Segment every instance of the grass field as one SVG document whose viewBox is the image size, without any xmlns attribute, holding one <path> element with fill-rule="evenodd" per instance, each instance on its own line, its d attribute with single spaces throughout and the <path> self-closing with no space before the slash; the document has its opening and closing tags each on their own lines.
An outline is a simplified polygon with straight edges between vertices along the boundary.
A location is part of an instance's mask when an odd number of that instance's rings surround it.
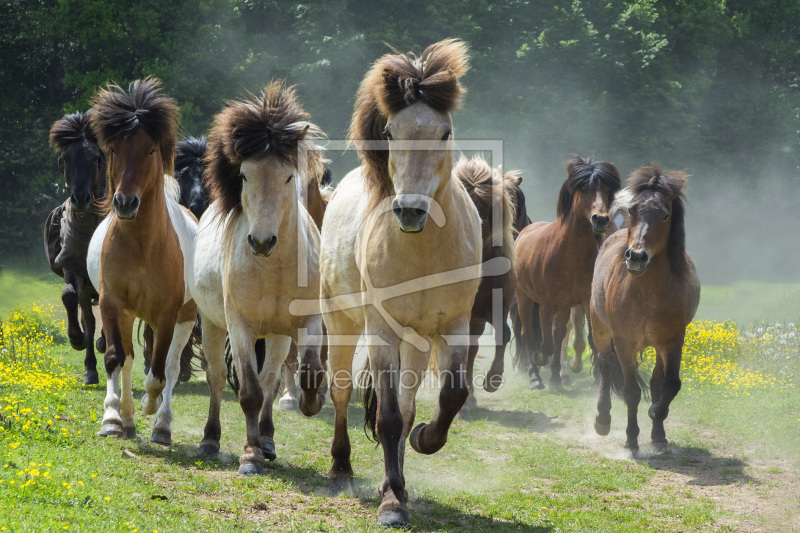
<svg viewBox="0 0 800 533">
<path fill-rule="evenodd" d="M 800 364 L 792 313 L 797 287 L 745 284 L 760 296 L 749 306 L 736 287 L 704 287 L 699 319 L 735 318 L 739 325 L 698 322 L 687 343 L 681 392 L 673 404 L 666 426 L 671 449 L 658 455 L 644 446 L 650 427 L 643 401 L 639 416 L 643 447 L 637 459 L 624 449 L 625 409 L 621 400 L 614 398 L 611 435 L 601 438 L 591 429 L 596 400 L 587 371 L 573 376 L 572 384 L 556 391 L 528 391 L 526 380 L 507 369 L 508 383 L 495 394 L 477 392 L 479 406 L 466 420 L 456 419 L 444 450 L 426 457 L 409 450 L 405 467 L 412 522 L 417 531 L 787 531 L 800 529 L 800 395 L 794 377 Z M 244 436 L 244 418 L 231 390 L 225 390 L 221 455 L 212 461 L 197 453 L 208 406 L 206 385 L 201 374 L 178 387 L 174 401 L 173 446 L 167 449 L 148 443 L 153 420 L 137 411 L 137 439 L 126 440 L 96 438 L 106 388 L 81 386 L 82 357 L 64 344 L 59 279 L 50 275 L 5 270 L 0 281 L 0 308 L 4 321 L 4 344 L 0 356 L 0 531 L 376 531 L 377 487 L 382 477 L 382 452 L 362 433 L 362 410 L 354 401 L 349 411 L 357 494 L 329 499 L 326 491 L 333 412 L 329 401 L 318 416 L 308 419 L 296 412 L 275 412 L 277 461 L 269 464 L 265 476 L 244 479 L 235 474 Z M 431 418 L 437 390 L 427 389 L 419 394 L 418 421 Z M 134 386 L 138 398 L 143 380 L 137 359 Z M 782 307 L 769 304 L 783 294 Z"/>
</svg>

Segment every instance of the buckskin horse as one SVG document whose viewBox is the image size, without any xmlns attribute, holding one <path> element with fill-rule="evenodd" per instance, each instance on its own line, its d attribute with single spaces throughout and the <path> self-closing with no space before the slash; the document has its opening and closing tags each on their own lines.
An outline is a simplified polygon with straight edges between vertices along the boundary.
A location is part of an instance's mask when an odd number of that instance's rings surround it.
<svg viewBox="0 0 800 533">
<path fill-rule="evenodd" d="M 418 453 L 433 454 L 445 445 L 450 425 L 469 395 L 465 375 L 469 336 L 469 319 L 479 282 L 482 245 L 480 219 L 474 204 L 452 171 L 452 114 L 464 91 L 459 81 L 469 68 L 467 46 L 458 40 L 445 40 L 427 47 L 419 57 L 398 53 L 386 54 L 375 62 L 360 85 L 348 136 L 361 158 L 362 166 L 349 172 L 338 185 L 325 212 L 320 260 L 322 309 L 329 337 L 330 391 L 335 413 L 330 480 L 332 493 L 350 488 L 353 476 L 346 413 L 353 388 L 352 369 L 356 341 L 363 330 L 367 336 L 369 368 L 362 375 L 366 411 L 365 422 L 383 448 L 385 475 L 381 490 L 378 524 L 404 527 L 409 521 L 403 468 L 406 438 Z M 416 392 L 429 365 L 432 345 L 437 347 L 441 386 L 438 407 L 431 423 L 414 426 Z"/>
<path fill-rule="evenodd" d="M 652 420 L 651 441 L 658 450 L 667 446 L 664 424 L 670 405 L 682 386 L 679 374 L 686 327 L 694 317 L 700 299 L 700 283 L 693 263 L 685 248 L 684 191 L 687 175 L 680 171 L 663 172 L 656 166 L 639 168 L 631 174 L 627 184 L 633 195 L 630 207 L 630 227 L 617 232 L 604 243 L 596 262 L 592 284 L 590 315 L 594 343 L 598 351 L 597 364 L 600 370 L 600 387 L 595 430 L 599 435 L 607 435 L 610 430 L 611 389 L 625 399 L 628 414 L 626 447 L 636 453 L 639 433 L 637 413 L 644 383 L 638 372 L 638 353 L 647 347 L 655 347 L 656 360 L 650 383 L 652 404 L 647 413 Z"/>
<path fill-rule="evenodd" d="M 304 316 L 290 313 L 289 306 L 293 299 L 319 298 L 319 231 L 301 201 L 301 191 L 313 177 L 322 173 L 322 152 L 314 141 L 322 132 L 306 119 L 310 117 L 297 102 L 294 90 L 275 80 L 266 87 L 262 96 L 229 103 L 214 119 L 207 159 L 206 181 L 213 202 L 202 218 L 192 254 L 191 287 L 202 317 L 203 343 L 210 394 L 209 415 L 199 450 L 211 456 L 219 452 L 221 430 L 219 414 L 226 373 L 224 358 L 226 331 L 229 335 L 231 350 L 239 382 L 239 401 L 246 419 L 246 440 L 239 461 L 239 475 L 263 473 L 264 459 L 276 459 L 272 406 L 281 370 L 293 340 L 301 353 L 300 374 L 302 390 L 298 408 L 308 417 L 320 412 L 325 396 L 318 390 L 325 377 L 320 358 L 322 323 L 318 300 L 316 313 Z M 265 356 L 262 370 L 257 369 L 255 340 L 264 338 Z"/>
<path fill-rule="evenodd" d="M 552 356 L 550 381 L 553 386 L 561 386 L 561 348 L 572 307 L 581 304 L 588 308 L 593 267 L 602 235 L 609 225 L 608 211 L 621 184 L 619 172 L 612 163 L 576 156 L 567 165 L 567 178 L 560 189 L 557 206 L 557 219 L 553 222 L 540 222 L 529 225 L 519 235 L 516 242 L 515 270 L 517 279 L 517 303 L 522 331 L 520 346 L 536 365 L 546 365 Z M 536 375 L 531 375 L 531 388 L 539 388 L 541 383 L 536 383 Z"/>
<path fill-rule="evenodd" d="M 86 256 L 93 233 L 104 217 L 99 207 L 107 194 L 105 153 L 98 147 L 97 139 L 89 123 L 91 110 L 85 113 L 77 113 L 66 115 L 53 124 L 50 131 L 50 144 L 57 152 L 59 170 L 63 175 L 70 195 L 65 202 L 50 213 L 44 227 L 44 238 L 45 250 L 51 270 L 65 279 L 62 300 L 67 315 L 68 335 L 72 347 L 77 350 L 85 350 L 83 384 L 99 384 L 94 347 L 95 318 L 91 307 L 99 296 L 96 287 L 89 278 L 86 263 Z"/>
<path fill-rule="evenodd" d="M 172 171 L 176 140 L 177 107 L 171 98 L 161 95 L 161 85 L 157 79 L 150 77 L 130 83 L 127 90 L 113 83 L 98 92 L 92 101 L 91 125 L 108 156 L 109 195 L 105 204 L 109 214 L 94 233 L 88 250 L 87 263 L 90 277 L 99 290 L 99 302 L 107 344 L 104 360 L 108 377 L 103 419 L 99 434 L 132 437 L 135 433 L 131 375 L 133 360 L 133 324 L 136 317 L 153 326 L 155 334 L 152 365 L 146 378 L 142 407 L 147 414 L 157 413 L 150 440 L 163 445 L 171 444 L 172 392 L 177 380 L 180 354 L 190 336 L 196 317 L 196 308 L 187 285 L 187 276 L 189 253 L 197 228 L 195 217 L 164 192 L 169 181 L 174 188 L 174 179 L 164 173 Z"/>
</svg>

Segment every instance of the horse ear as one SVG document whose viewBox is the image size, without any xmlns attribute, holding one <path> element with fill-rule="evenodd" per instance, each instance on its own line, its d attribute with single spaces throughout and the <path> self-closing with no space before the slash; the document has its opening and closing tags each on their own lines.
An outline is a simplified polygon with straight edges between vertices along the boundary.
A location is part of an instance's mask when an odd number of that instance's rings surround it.
<svg viewBox="0 0 800 533">
<path fill-rule="evenodd" d="M 310 126 L 310 124 L 306 124 L 300 134 L 299 139 L 300 141 L 304 140 L 309 130 Z"/>
</svg>

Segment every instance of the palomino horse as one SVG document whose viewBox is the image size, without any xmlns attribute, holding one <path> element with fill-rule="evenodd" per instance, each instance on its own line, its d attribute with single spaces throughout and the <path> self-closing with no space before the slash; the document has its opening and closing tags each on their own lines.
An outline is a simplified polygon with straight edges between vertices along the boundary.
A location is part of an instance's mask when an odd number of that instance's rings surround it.
<svg viewBox="0 0 800 533">
<path fill-rule="evenodd" d="M 651 438 L 656 449 L 664 449 L 667 445 L 664 427 L 670 404 L 681 388 L 679 373 L 686 328 L 693 318 L 699 303 L 700 285 L 693 262 L 685 249 L 684 200 L 685 173 L 675 170 L 664 173 L 656 166 L 640 168 L 632 173 L 627 184 L 634 196 L 630 208 L 630 228 L 617 232 L 604 243 L 596 262 L 591 297 L 591 325 L 601 378 L 595 430 L 599 435 L 607 435 L 610 430 L 611 389 L 624 398 L 628 413 L 626 447 L 635 452 L 638 448 L 637 410 L 641 395 L 641 379 L 638 373 L 638 353 L 647 347 L 655 347 L 656 361 L 650 384 L 652 403 L 648 413 L 653 422 Z"/>
<path fill-rule="evenodd" d="M 559 352 L 552 358 L 550 383 L 557 387 L 561 385 L 561 347 L 572 307 L 581 304 L 588 306 L 593 266 L 599 245 L 598 241 L 609 225 L 608 211 L 621 184 L 619 173 L 614 164 L 575 156 L 567 165 L 568 176 L 559 193 L 556 221 L 532 223 L 521 232 L 516 242 L 517 305 L 522 326 L 521 348 L 531 357 L 531 362 L 538 365 L 547 364 L 554 352 Z M 531 388 L 541 388 L 541 381 L 531 374 Z"/>
<path fill-rule="evenodd" d="M 363 164 L 346 175 L 336 188 L 325 214 L 321 252 L 321 299 L 329 339 L 330 391 L 336 415 L 332 448 L 331 491 L 346 489 L 353 482 L 346 412 L 353 388 L 352 369 L 356 341 L 363 330 L 367 336 L 369 369 L 364 375 L 375 385 L 367 388 L 366 423 L 383 447 L 385 471 L 377 522 L 386 525 L 407 525 L 409 520 L 403 468 L 406 437 L 417 452 L 431 455 L 444 446 L 451 423 L 469 395 L 465 377 L 470 315 L 480 278 L 481 249 L 480 218 L 466 191 L 452 172 L 452 113 L 464 91 L 459 81 L 468 68 L 467 46 L 458 40 L 446 40 L 427 47 L 420 57 L 396 53 L 383 56 L 375 62 L 360 85 L 349 133 Z M 415 395 L 429 364 L 432 342 L 437 348 L 441 385 L 438 408 L 432 422 L 414 427 Z"/>
<path fill-rule="evenodd" d="M 151 438 L 153 442 L 166 445 L 171 444 L 171 394 L 177 380 L 180 354 L 190 336 L 196 315 L 196 308 L 187 286 L 188 256 L 197 227 L 194 217 L 165 192 L 165 173 L 172 171 L 176 139 L 177 108 L 173 100 L 160 94 L 160 82 L 152 77 L 131 83 L 127 91 L 113 83 L 94 97 L 91 124 L 108 156 L 109 194 L 107 208 L 114 211 L 99 226 L 91 241 L 87 261 L 91 279 L 99 289 L 99 302 L 107 343 L 105 365 L 108 377 L 103 419 L 99 435 L 133 436 L 135 432 L 131 376 L 134 352 L 132 335 L 134 319 L 138 318 L 154 326 L 155 336 L 152 365 L 146 379 L 142 407 L 145 413 L 152 414 L 158 410 Z M 120 370 L 123 378 L 121 394 L 119 384 Z"/>
<path fill-rule="evenodd" d="M 86 113 L 76 113 L 65 116 L 53 124 L 50 131 L 50 143 L 57 152 L 59 170 L 63 174 L 70 196 L 65 202 L 50 213 L 44 227 L 45 250 L 52 271 L 65 279 L 62 300 L 67 313 L 68 335 L 72 347 L 77 350 L 85 350 L 83 384 L 99 384 L 94 347 L 95 318 L 92 309 L 92 304 L 99 296 L 96 288 L 89 279 L 86 263 L 86 256 L 93 233 L 104 217 L 98 207 L 107 194 L 106 173 L 106 158 L 104 152 L 99 148 L 96 137 L 89 123 L 90 111 Z"/>
<path fill-rule="evenodd" d="M 224 355 L 227 330 L 240 385 L 239 400 L 246 419 L 246 439 L 238 471 L 243 476 L 263 472 L 264 459 L 276 459 L 272 406 L 281 367 L 294 340 L 302 354 L 300 369 L 302 394 L 298 406 L 307 417 L 318 413 L 325 399 L 318 389 L 325 376 L 319 357 L 323 323 L 319 312 L 301 317 L 288 312 L 291 300 L 319 298 L 319 232 L 300 200 L 301 189 L 307 185 L 311 176 L 322 174 L 321 152 L 312 139 L 322 132 L 307 120 L 309 115 L 297 104 L 294 91 L 280 82 L 271 82 L 260 97 L 230 103 L 215 118 L 210 138 L 206 179 L 213 202 L 201 220 L 192 256 L 191 284 L 202 318 L 203 351 L 207 361 L 207 376 L 210 392 L 209 415 L 200 449 L 211 456 L 219 451 L 221 398 L 226 378 Z M 265 358 L 262 370 L 257 372 L 255 341 L 265 338 Z"/>
<path fill-rule="evenodd" d="M 476 207 L 481 220 L 482 236 L 482 258 L 485 263 L 495 257 L 503 257 L 514 263 L 514 239 L 513 224 L 515 217 L 513 201 L 522 179 L 516 172 L 503 173 L 500 168 L 494 169 L 479 155 L 470 159 L 460 158 L 452 172 L 462 183 Z M 471 341 L 467 362 L 467 381 L 470 393 L 462 412 L 477 404 L 474 393 L 474 365 L 478 349 L 478 339 L 487 324 L 494 326 L 499 322 L 502 326 L 495 330 L 495 354 L 491 367 L 484 380 L 484 389 L 488 392 L 495 392 L 501 383 L 503 373 L 505 348 L 510 339 L 511 331 L 507 324 L 508 313 L 514 297 L 514 274 L 512 270 L 500 276 L 482 276 L 469 321 Z M 501 224 L 494 225 L 494 207 L 500 207 Z"/>
<path fill-rule="evenodd" d="M 205 136 L 198 138 L 190 136 L 177 142 L 174 169 L 175 182 L 179 187 L 179 203 L 190 210 L 198 220 L 207 209 L 207 191 L 203 183 L 203 178 L 205 170 L 204 158 L 207 150 L 207 141 Z M 200 319 L 198 316 L 191 339 L 184 348 L 181 354 L 178 382 L 186 382 L 191 378 L 193 370 L 192 360 L 195 356 L 194 347 L 200 345 Z M 145 376 L 149 372 L 153 343 L 153 329 L 147 324 L 144 329 L 144 345 L 143 354 Z"/>
</svg>

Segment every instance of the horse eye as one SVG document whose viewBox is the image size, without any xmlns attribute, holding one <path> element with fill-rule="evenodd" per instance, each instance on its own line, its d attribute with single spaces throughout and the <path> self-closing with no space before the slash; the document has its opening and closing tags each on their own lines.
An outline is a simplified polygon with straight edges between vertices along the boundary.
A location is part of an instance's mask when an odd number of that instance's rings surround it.
<svg viewBox="0 0 800 533">
<path fill-rule="evenodd" d="M 452 131 L 447 131 L 442 138 L 441 141 L 444 141 L 442 142 L 449 140 L 452 134 Z"/>
<path fill-rule="evenodd" d="M 388 129 L 384 129 L 384 133 L 387 138 L 389 141 L 393 140 L 393 138 L 391 134 Z"/>
<path fill-rule="evenodd" d="M 668 220 L 670 216 L 669 214 L 665 214 L 662 218 L 663 221 L 667 221 Z"/>
<path fill-rule="evenodd" d="M 151 156 L 153 156 L 154 155 L 156 150 L 154 149 L 150 151 L 148 155 Z"/>
<path fill-rule="evenodd" d="M 112 147 L 110 150 L 110 154 L 114 155 L 115 153 L 115 151 Z"/>
<path fill-rule="evenodd" d="M 286 184 L 287 184 L 291 181 L 294 176 L 293 174 L 290 174 L 288 178 L 285 183 Z"/>
<path fill-rule="evenodd" d="M 239 176 L 242 180 L 244 182 L 248 181 L 247 180 L 246 177 L 243 172 L 240 171 Z"/>
</svg>

